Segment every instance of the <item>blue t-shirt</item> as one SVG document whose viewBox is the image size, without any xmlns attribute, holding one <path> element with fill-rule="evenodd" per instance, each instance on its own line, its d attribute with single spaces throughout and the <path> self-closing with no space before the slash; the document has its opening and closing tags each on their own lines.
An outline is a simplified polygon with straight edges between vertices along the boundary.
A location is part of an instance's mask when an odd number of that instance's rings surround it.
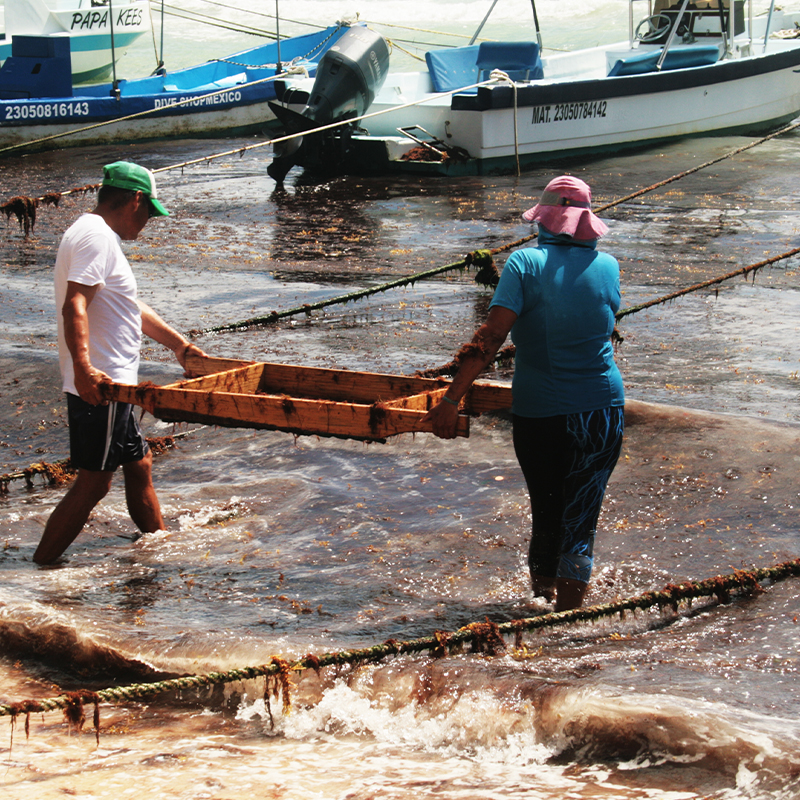
<svg viewBox="0 0 800 800">
<path fill-rule="evenodd" d="M 510 335 L 517 349 L 512 387 L 513 401 L 512 412 L 520 416 L 540 418 L 624 405 L 624 393 L 621 375 L 615 363 L 611 338 L 620 301 L 619 265 L 614 257 L 596 250 L 596 241 L 581 242 L 552 234 L 540 226 L 538 246 L 517 251 L 507 260 L 490 306 L 506 307 L 518 315 Z"/>
</svg>

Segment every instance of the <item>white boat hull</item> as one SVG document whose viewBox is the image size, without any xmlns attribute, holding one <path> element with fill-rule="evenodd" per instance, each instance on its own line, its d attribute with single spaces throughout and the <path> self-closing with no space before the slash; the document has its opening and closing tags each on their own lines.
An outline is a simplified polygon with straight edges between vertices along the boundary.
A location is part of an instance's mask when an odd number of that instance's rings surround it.
<svg viewBox="0 0 800 800">
<path fill-rule="evenodd" d="M 609 148 L 630 143 L 647 143 L 676 137 L 751 129 L 790 120 L 800 113 L 800 51 L 796 50 L 798 62 L 785 68 L 712 84 L 625 95 L 570 100 L 561 103 L 520 106 L 516 110 L 509 108 L 468 111 L 449 109 L 450 126 L 443 119 L 438 129 L 444 138 L 449 133 L 448 143 L 463 148 L 477 159 L 486 160 L 532 154 L 548 154 Z M 641 81 L 638 76 L 618 79 L 622 81 Z M 652 76 L 679 79 L 678 74 Z"/>
<path fill-rule="evenodd" d="M 114 56 L 118 61 L 137 39 L 151 30 L 151 21 L 149 0 L 115 0 L 110 9 L 107 5 L 92 6 L 89 2 L 76 0 L 56 4 L 51 0 L 12 0 L 5 5 L 5 42 L 0 42 L 0 63 L 11 53 L 12 36 L 25 35 L 69 36 L 71 50 L 73 83 L 103 80 L 112 73 L 112 55 L 111 38 L 112 30 L 114 37 Z"/>
</svg>

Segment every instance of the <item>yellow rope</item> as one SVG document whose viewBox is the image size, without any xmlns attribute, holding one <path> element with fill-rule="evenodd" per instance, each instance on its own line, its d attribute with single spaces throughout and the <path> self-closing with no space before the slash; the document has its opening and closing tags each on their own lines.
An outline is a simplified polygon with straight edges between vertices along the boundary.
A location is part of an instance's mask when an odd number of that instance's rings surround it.
<svg viewBox="0 0 800 800">
<path fill-rule="evenodd" d="M 387 43 L 391 48 L 396 49 L 402 52 L 410 57 L 422 62 L 426 60 L 422 57 L 403 47 L 398 44 L 397 41 L 389 38 L 386 38 Z"/>
</svg>

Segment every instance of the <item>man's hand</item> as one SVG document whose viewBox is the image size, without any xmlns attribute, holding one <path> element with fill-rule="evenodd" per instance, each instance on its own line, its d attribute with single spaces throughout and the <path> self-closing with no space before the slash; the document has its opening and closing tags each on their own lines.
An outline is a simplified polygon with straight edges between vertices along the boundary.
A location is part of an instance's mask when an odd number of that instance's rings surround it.
<svg viewBox="0 0 800 800">
<path fill-rule="evenodd" d="M 102 389 L 103 385 L 111 383 L 112 379 L 105 373 L 89 365 L 75 364 L 74 368 L 75 380 L 75 387 L 80 397 L 86 402 L 92 405 L 107 405 L 108 403 L 104 396 Z"/>
<path fill-rule="evenodd" d="M 208 359 L 208 355 L 194 343 L 188 342 L 174 352 L 179 362 L 184 369 L 184 378 L 191 378 L 200 377 L 207 373 L 201 372 L 193 372 L 187 368 L 187 357 L 190 352 L 194 358 L 199 357 Z"/>
</svg>

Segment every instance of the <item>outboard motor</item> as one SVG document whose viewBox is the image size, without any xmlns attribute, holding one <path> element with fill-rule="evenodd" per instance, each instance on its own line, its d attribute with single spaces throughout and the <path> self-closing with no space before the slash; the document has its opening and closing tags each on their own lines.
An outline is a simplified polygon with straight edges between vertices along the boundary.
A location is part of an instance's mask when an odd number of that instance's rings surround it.
<svg viewBox="0 0 800 800">
<path fill-rule="evenodd" d="M 323 56 L 319 64 L 314 84 L 304 108 L 299 114 L 277 103 L 270 103 L 271 108 L 282 123 L 287 134 L 301 133 L 331 123 L 358 117 L 365 114 L 385 80 L 388 69 L 389 55 L 388 45 L 381 35 L 365 27 L 357 26 L 349 29 Z M 299 137 L 276 146 L 276 154 L 267 170 L 269 175 L 280 184 L 293 166 L 300 165 L 312 169 L 340 164 L 346 154 L 353 125 L 349 125 L 304 137 Z M 283 100 L 290 103 L 293 92 L 291 88 L 284 92 Z"/>
</svg>

